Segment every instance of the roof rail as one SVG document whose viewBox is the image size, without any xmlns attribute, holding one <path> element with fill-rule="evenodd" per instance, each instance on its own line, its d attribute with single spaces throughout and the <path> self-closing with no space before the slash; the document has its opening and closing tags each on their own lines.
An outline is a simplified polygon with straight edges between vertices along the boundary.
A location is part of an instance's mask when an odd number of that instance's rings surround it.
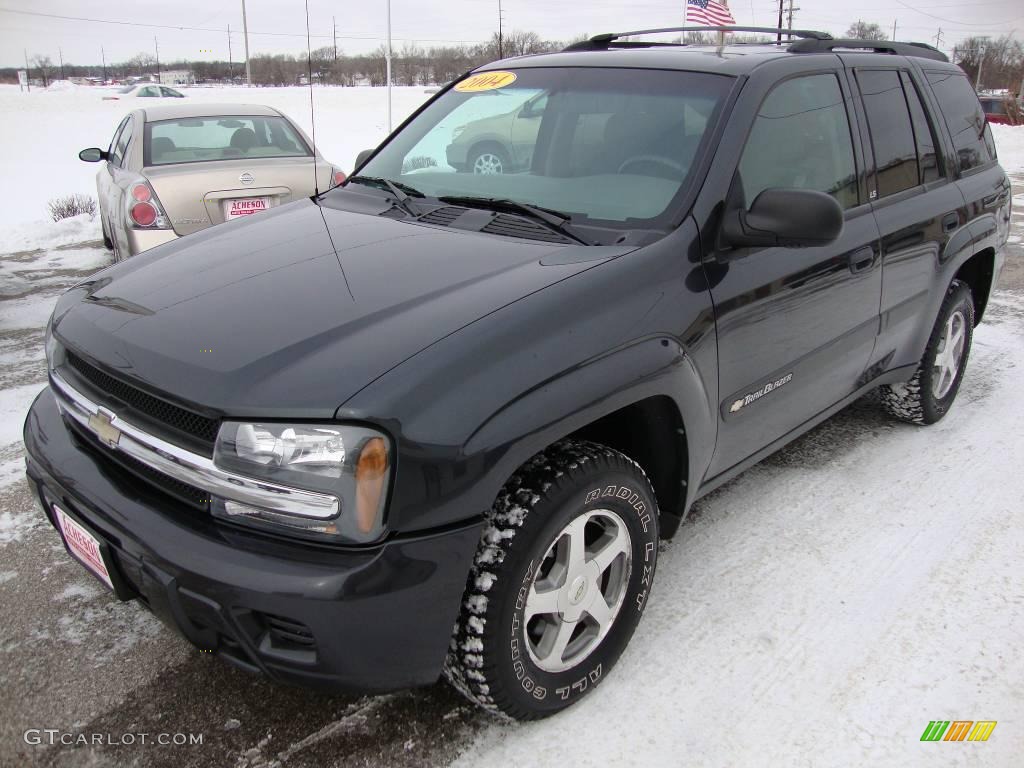
<svg viewBox="0 0 1024 768">
<path fill-rule="evenodd" d="M 623 37 L 627 37 L 660 33 L 681 32 L 752 32 L 773 35 L 778 35 L 779 29 L 772 27 L 734 26 L 693 26 L 689 27 L 674 27 L 601 34 L 592 37 L 588 40 L 569 45 L 563 51 L 603 50 L 609 48 L 611 44 Z M 810 30 L 788 29 L 781 32 L 788 36 L 803 38 L 815 41 L 826 41 L 832 39 L 830 35 L 823 32 Z M 655 43 L 649 45 L 673 45 L 664 43 Z M 620 45 L 628 44 L 624 41 Z M 643 43 L 633 43 L 643 45 Z"/>
<path fill-rule="evenodd" d="M 925 58 L 946 62 L 950 61 L 948 57 L 936 48 L 928 44 L 915 42 L 899 42 L 853 39 L 802 39 L 789 46 L 788 51 L 795 53 L 815 53 L 830 52 L 836 49 L 849 49 L 868 50 L 878 53 L 884 53 Z"/>
</svg>

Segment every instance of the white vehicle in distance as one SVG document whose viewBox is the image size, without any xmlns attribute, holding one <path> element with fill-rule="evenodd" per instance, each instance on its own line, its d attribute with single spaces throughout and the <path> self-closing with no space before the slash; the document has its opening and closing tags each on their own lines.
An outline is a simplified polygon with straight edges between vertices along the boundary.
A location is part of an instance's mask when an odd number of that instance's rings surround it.
<svg viewBox="0 0 1024 768">
<path fill-rule="evenodd" d="M 140 82 L 135 84 L 128 85 L 118 90 L 115 94 L 104 96 L 102 100 L 113 100 L 128 99 L 137 97 L 148 98 L 184 98 L 186 95 L 173 88 L 151 83 Z"/>
<path fill-rule="evenodd" d="M 177 238 L 229 220 L 251 215 L 331 188 L 344 181 L 345 175 L 316 152 L 307 136 L 292 120 L 274 108 L 262 105 L 181 104 L 132 110 L 119 124 L 107 150 L 92 147 L 78 153 L 81 161 L 102 163 L 96 179 L 104 242 L 118 261 Z"/>
</svg>

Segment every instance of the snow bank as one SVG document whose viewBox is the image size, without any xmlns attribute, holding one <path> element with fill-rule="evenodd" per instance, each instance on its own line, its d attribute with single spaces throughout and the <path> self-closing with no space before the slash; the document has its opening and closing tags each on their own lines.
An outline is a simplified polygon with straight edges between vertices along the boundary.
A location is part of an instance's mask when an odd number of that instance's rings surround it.
<svg viewBox="0 0 1024 768">
<path fill-rule="evenodd" d="M 1000 163 L 1008 173 L 1024 173 L 1024 126 L 1015 126 L 992 124 L 991 128 L 997 147 Z"/>
<path fill-rule="evenodd" d="M 77 90 L 79 86 L 67 80 L 55 80 L 49 84 L 46 90 L 50 92 L 72 91 Z"/>
<path fill-rule="evenodd" d="M 17 223 L 4 221 L 0 229 L 0 254 L 6 254 L 27 251 L 41 250 L 102 240 L 102 228 L 98 215 L 81 214 L 55 222 L 51 220 L 37 218 Z"/>
</svg>

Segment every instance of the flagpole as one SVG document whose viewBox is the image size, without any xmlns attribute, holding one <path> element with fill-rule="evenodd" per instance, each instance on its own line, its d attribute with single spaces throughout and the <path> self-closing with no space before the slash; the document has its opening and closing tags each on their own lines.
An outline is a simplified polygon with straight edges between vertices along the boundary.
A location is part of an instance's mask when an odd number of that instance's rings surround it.
<svg viewBox="0 0 1024 768">
<path fill-rule="evenodd" d="M 718 45 L 721 49 L 725 44 L 725 32 L 718 32 Z M 728 0 L 721 0 L 721 4 L 727 9 L 729 8 Z"/>
</svg>

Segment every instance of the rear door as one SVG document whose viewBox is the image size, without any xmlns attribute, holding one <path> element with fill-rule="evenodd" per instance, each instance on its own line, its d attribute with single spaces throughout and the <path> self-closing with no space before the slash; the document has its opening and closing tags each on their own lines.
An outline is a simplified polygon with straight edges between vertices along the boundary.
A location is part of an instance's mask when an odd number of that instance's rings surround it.
<svg viewBox="0 0 1024 768">
<path fill-rule="evenodd" d="M 136 131 L 137 120 L 134 113 L 125 119 L 112 147 L 106 167 L 108 177 L 106 181 L 107 196 L 106 203 L 108 212 L 111 238 L 121 253 L 125 254 L 130 252 L 125 226 L 125 205 L 124 201 L 129 152 L 129 145 Z"/>
<path fill-rule="evenodd" d="M 107 151 L 107 158 L 97 175 L 97 190 L 102 214 L 106 219 L 106 223 L 108 234 L 112 232 L 114 227 L 120 225 L 116 219 L 113 196 L 115 152 L 121 134 L 130 119 L 130 115 L 123 118 L 116 129 Z"/>
<path fill-rule="evenodd" d="M 963 197 L 951 177 L 939 141 L 939 134 L 921 99 L 922 85 L 909 63 L 902 66 L 854 66 L 853 72 L 859 97 L 857 107 L 862 114 L 868 165 L 869 196 L 881 236 L 883 281 L 879 340 L 872 363 L 888 369 L 917 364 L 948 281 L 939 280 L 942 267 L 951 254 L 948 247 L 952 241 L 969 239 L 966 227 L 968 219 Z M 848 62 L 863 62 L 863 57 L 847 55 Z"/>
<path fill-rule="evenodd" d="M 877 333 L 881 275 L 877 257 L 878 231 L 858 175 L 859 146 L 848 107 L 850 89 L 842 68 L 821 69 L 820 63 L 792 64 L 812 69 L 779 82 L 777 73 L 759 90 L 756 71 L 749 87 L 758 95 L 755 115 L 747 115 L 739 104 L 730 123 L 749 128 L 727 199 L 727 206 L 748 206 L 761 191 L 771 187 L 809 189 L 831 194 L 844 210 L 844 229 L 838 240 L 826 246 L 807 248 L 773 247 L 715 251 L 706 268 L 715 307 L 719 352 L 719 438 L 708 476 L 715 477 L 789 433 L 860 388 Z M 727 154 L 730 141 L 722 141 Z"/>
</svg>

